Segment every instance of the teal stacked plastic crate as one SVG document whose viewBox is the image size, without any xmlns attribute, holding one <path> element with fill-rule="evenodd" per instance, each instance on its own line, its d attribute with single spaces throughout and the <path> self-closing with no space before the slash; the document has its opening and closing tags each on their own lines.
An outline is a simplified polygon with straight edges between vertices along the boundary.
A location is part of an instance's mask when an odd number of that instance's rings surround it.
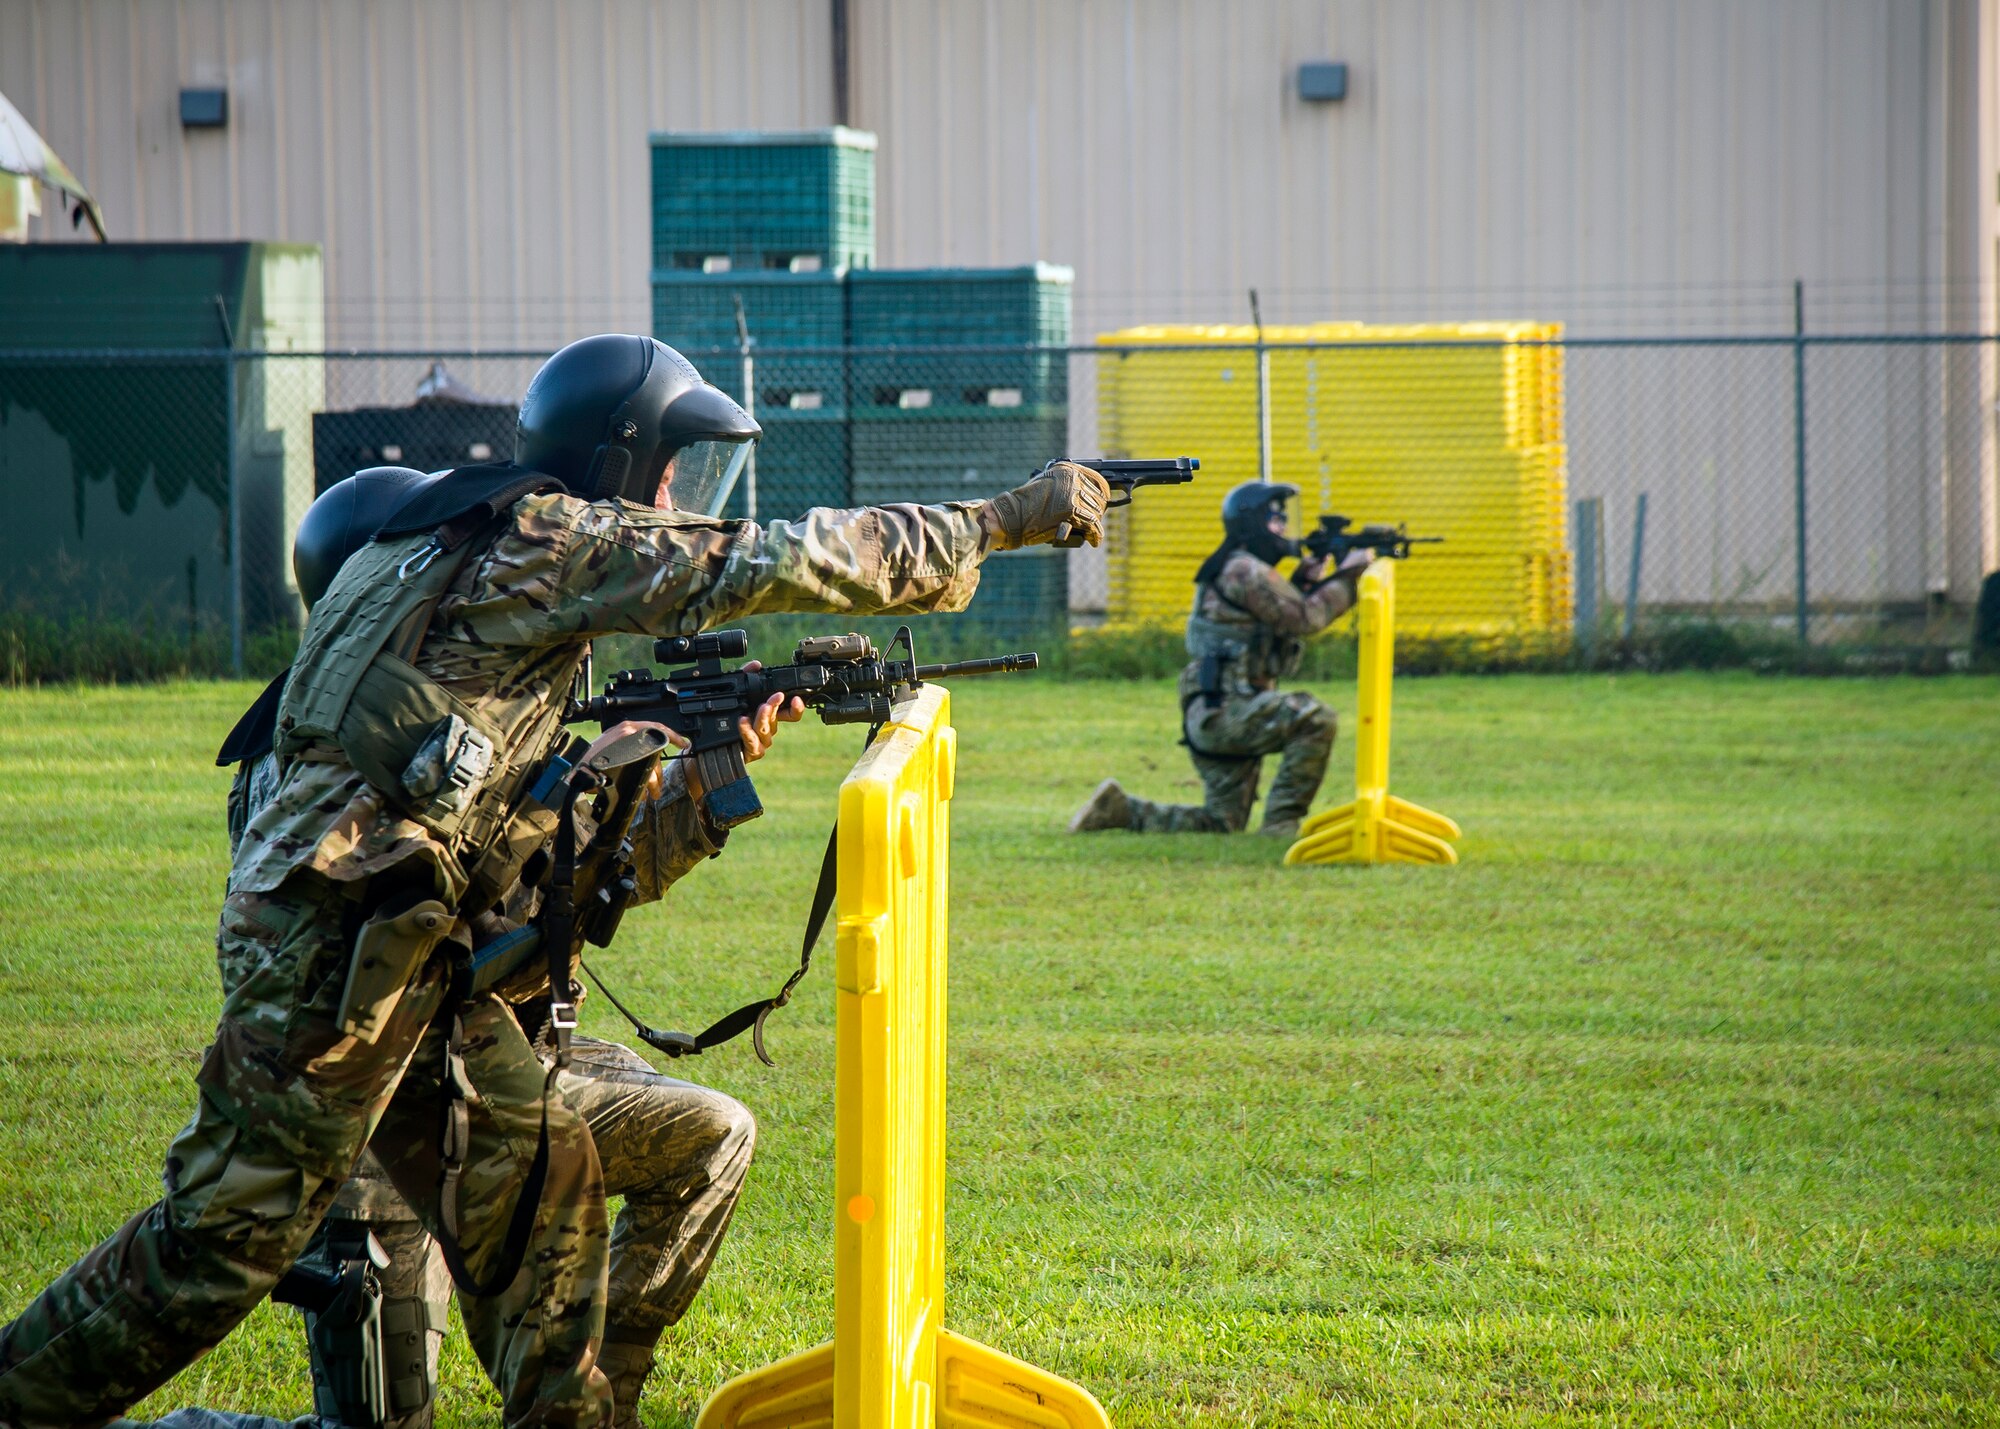
<svg viewBox="0 0 2000 1429">
<path fill-rule="evenodd" d="M 1067 426 L 1067 361 L 1072 273 L 1066 268 L 1038 264 L 1007 269 L 934 269 L 854 273 L 848 283 L 848 333 L 857 350 L 851 374 L 855 498 L 947 500 L 988 493 L 1016 482 L 1061 450 Z"/>
<path fill-rule="evenodd" d="M 874 134 L 836 127 L 809 131 L 658 132 L 652 135 L 653 268 L 697 272 L 757 270 L 797 271 L 811 265 L 828 272 L 872 265 L 874 254 Z"/>
<path fill-rule="evenodd" d="M 736 311 L 739 298 L 754 347 L 755 412 L 765 431 L 756 455 L 757 512 L 762 517 L 794 516 L 814 505 L 847 504 L 849 456 L 846 367 L 835 350 L 846 342 L 843 275 L 873 260 L 873 134 L 834 128 L 794 132 L 657 133 L 652 136 L 654 332 L 689 355 L 708 379 L 744 400 Z M 748 487 L 739 484 L 727 514 L 746 514 Z M 787 354 L 800 347 L 824 350 L 817 356 Z"/>
<path fill-rule="evenodd" d="M 983 497 L 1020 482 L 1065 448 L 1067 433 L 1067 347 L 1070 337 L 1072 271 L 1055 265 L 1037 264 L 1017 268 L 876 270 L 849 275 L 848 332 L 856 351 L 851 376 L 854 499 L 859 502 L 960 500 Z M 1067 623 L 1067 559 L 1063 552 L 1040 549 L 996 557 L 987 563 L 979 594 L 960 622 L 1021 630 L 1059 628 Z"/>
<path fill-rule="evenodd" d="M 1067 357 L 1059 350 L 1070 342 L 1073 271 L 1065 267 L 1041 263 L 1015 268 L 947 268 L 854 272 L 849 285 L 849 337 L 858 349 L 897 348 L 911 351 L 859 353 L 853 370 L 856 418 L 889 418 L 915 410 L 937 413 L 987 409 L 1006 410 L 1023 417 L 1038 410 L 1067 408 Z M 917 349 L 984 348 L 959 353 Z"/>
<path fill-rule="evenodd" d="M 757 449 L 757 510 L 759 517 L 792 517 L 815 505 L 847 505 L 849 498 L 848 382 L 841 348 L 846 337 L 843 275 L 837 272 L 795 273 L 765 270 L 708 274 L 679 270 L 656 270 L 653 275 L 653 334 L 685 353 L 706 378 L 742 402 L 744 398 L 743 367 L 737 324 L 738 301 L 753 342 L 752 361 L 756 417 L 766 432 Z M 747 512 L 747 487 L 739 485 L 726 512 L 739 517 Z"/>
</svg>

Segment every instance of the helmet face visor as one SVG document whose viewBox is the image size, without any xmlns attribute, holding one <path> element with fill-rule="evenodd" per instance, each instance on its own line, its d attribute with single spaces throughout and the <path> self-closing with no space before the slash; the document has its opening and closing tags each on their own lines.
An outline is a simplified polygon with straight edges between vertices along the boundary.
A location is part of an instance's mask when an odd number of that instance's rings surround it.
<svg viewBox="0 0 2000 1429">
<path fill-rule="evenodd" d="M 667 462 L 664 481 L 672 509 L 699 515 L 719 516 L 740 477 L 754 443 L 750 440 L 724 441 L 703 439 L 681 447 Z"/>
</svg>

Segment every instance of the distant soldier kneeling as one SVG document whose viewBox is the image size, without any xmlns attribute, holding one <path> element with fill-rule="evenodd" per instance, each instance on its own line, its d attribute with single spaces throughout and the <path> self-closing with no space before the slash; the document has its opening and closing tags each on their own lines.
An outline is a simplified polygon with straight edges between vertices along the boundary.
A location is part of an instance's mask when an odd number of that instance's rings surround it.
<svg viewBox="0 0 2000 1429">
<path fill-rule="evenodd" d="M 1300 545 L 1287 537 L 1285 503 L 1298 493 L 1291 485 L 1251 482 L 1232 488 L 1221 505 L 1225 539 L 1199 568 L 1186 639 L 1191 659 L 1179 679 L 1185 743 L 1206 791 L 1203 805 L 1162 804 L 1130 796 L 1114 778 L 1105 780 L 1069 822 L 1072 833 L 1126 828 L 1141 832 L 1237 832 L 1248 826 L 1265 755 L 1283 754 L 1266 803 L 1262 834 L 1293 838 L 1322 781 L 1336 733 L 1333 711 L 1307 691 L 1278 691 L 1276 681 L 1297 672 L 1304 637 L 1320 631 L 1351 607 L 1369 552 L 1354 551 L 1330 571 L 1330 560 L 1308 555 L 1287 581 L 1274 568 L 1278 561 L 1300 555 Z"/>
</svg>

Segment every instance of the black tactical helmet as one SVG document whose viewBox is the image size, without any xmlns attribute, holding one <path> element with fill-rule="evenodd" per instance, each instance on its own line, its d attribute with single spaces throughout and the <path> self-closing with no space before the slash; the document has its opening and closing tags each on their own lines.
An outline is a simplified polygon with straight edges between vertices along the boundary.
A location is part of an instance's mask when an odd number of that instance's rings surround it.
<svg viewBox="0 0 2000 1429">
<path fill-rule="evenodd" d="M 307 509 L 294 538 L 293 569 L 299 592 L 308 612 L 326 592 L 344 561 L 372 539 L 377 530 L 417 488 L 435 478 L 413 468 L 387 466 L 364 469 L 330 487 Z"/>
<path fill-rule="evenodd" d="M 532 380 L 521 405 L 514 458 L 516 465 L 552 476 L 577 496 L 593 501 L 620 497 L 639 505 L 651 505 L 672 460 L 670 491 L 676 508 L 707 512 L 730 469 L 762 429 L 733 399 L 703 380 L 685 358 L 659 341 L 644 336 L 607 334 L 575 341 L 549 359 Z"/>
<path fill-rule="evenodd" d="M 1272 513 L 1283 516 L 1286 503 L 1298 494 L 1298 487 L 1287 484 L 1252 481 L 1240 484 L 1228 492 L 1222 504 L 1222 515 L 1227 541 L 1271 564 L 1298 553 L 1298 543 L 1273 533 L 1269 528 Z"/>
</svg>

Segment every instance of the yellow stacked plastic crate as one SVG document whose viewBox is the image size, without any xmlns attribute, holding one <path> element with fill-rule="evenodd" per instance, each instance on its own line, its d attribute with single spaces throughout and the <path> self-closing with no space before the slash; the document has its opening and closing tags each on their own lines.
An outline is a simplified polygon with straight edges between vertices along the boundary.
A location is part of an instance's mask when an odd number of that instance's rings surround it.
<svg viewBox="0 0 2000 1429">
<path fill-rule="evenodd" d="M 1445 536 L 1444 546 L 1424 547 L 1399 573 L 1399 625 L 1416 633 L 1494 635 L 1550 633 L 1568 629 L 1572 599 L 1568 554 L 1560 325 L 1513 322 L 1388 326 L 1342 323 L 1266 327 L 1266 342 L 1326 345 L 1271 350 L 1272 478 L 1299 486 L 1301 531 L 1331 511 L 1364 522 L 1406 522 L 1413 533 Z M 1101 336 L 1100 344 L 1137 349 L 1104 359 L 1099 376 L 1100 427 L 1107 455 L 1195 455 L 1203 460 L 1202 480 L 1190 486 L 1149 490 L 1113 524 L 1109 546 L 1109 615 L 1120 621 L 1168 621 L 1186 614 L 1193 570 L 1219 539 L 1218 501 L 1223 490 L 1258 475 L 1257 332 L 1248 326 L 1137 327 Z"/>
</svg>

